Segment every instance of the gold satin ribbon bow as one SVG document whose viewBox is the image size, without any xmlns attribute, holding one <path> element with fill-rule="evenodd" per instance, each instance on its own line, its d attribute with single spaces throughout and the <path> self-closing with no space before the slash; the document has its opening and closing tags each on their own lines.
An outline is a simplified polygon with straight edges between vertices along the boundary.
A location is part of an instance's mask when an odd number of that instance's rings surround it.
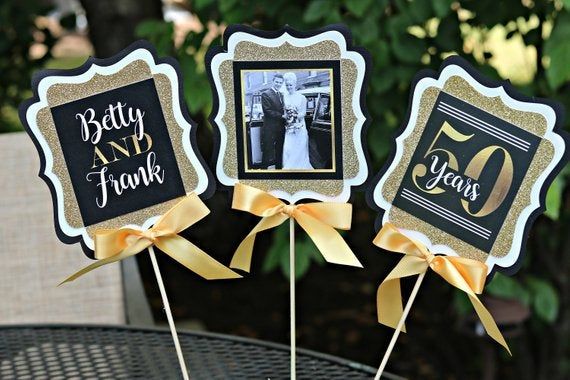
<svg viewBox="0 0 570 380">
<path fill-rule="evenodd" d="M 294 218 L 307 233 L 319 250 L 327 262 L 352 266 L 363 267 L 336 229 L 350 230 L 352 208 L 351 204 L 343 203 L 322 202 L 294 205 L 286 204 L 277 198 L 262 190 L 249 186 L 237 183 L 234 188 L 232 208 L 248 212 L 261 217 L 261 220 L 244 239 L 236 250 L 230 264 L 230 268 L 236 268 L 249 272 L 251 264 L 253 247 L 257 233 L 276 227 L 289 218 Z"/>
<path fill-rule="evenodd" d="M 510 350 L 492 316 L 476 295 L 482 292 L 487 274 L 487 267 L 484 263 L 466 258 L 450 256 L 436 256 L 427 249 L 423 244 L 408 237 L 401 233 L 394 225 L 387 223 L 381 229 L 373 242 L 377 246 L 386 250 L 401 253 L 405 255 L 379 286 L 377 294 L 377 309 L 379 322 L 395 329 L 403 313 L 400 279 L 406 277 L 424 273 L 430 268 L 432 269 L 452 285 L 465 292 L 468 296 L 488 335 L 500 344 L 511 354 Z"/>
<path fill-rule="evenodd" d="M 128 228 L 124 228 L 112 230 L 100 230 L 95 233 L 95 256 L 98 260 L 67 278 L 61 284 L 72 281 L 92 270 L 104 265 L 121 260 L 134 255 L 153 245 L 192 271 L 208 280 L 240 278 L 241 276 L 217 261 L 186 239 L 177 234 L 188 228 L 209 214 L 209 210 L 196 194 L 192 193 L 185 197 L 168 211 L 149 229 L 144 231 Z"/>
</svg>

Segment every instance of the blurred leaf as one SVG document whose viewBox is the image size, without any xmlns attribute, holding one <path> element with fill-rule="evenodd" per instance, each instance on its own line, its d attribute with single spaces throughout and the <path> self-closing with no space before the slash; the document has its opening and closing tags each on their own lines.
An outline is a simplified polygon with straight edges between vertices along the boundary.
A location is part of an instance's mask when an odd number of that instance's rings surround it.
<svg viewBox="0 0 570 380">
<path fill-rule="evenodd" d="M 515 299 L 526 305 L 530 305 L 531 296 L 527 290 L 516 280 L 500 273 L 496 273 L 495 276 L 489 285 L 487 285 L 486 290 L 491 295 L 503 298 L 510 299 Z"/>
<path fill-rule="evenodd" d="M 529 18 L 530 10 L 524 5 L 522 1 L 507 1 L 485 0 L 478 0 L 476 1 L 461 1 L 461 7 L 473 12 L 474 16 L 472 20 L 473 24 L 478 25 L 484 25 L 489 29 L 498 24 L 506 25 L 511 21 L 513 21 L 520 17 Z"/>
<path fill-rule="evenodd" d="M 189 32 L 186 36 L 184 42 L 184 48 L 189 47 L 193 47 L 194 51 L 198 51 L 201 47 L 204 42 L 204 38 L 207 34 L 208 32 L 205 28 L 205 30 L 199 33 L 193 32 Z"/>
<path fill-rule="evenodd" d="M 404 88 L 408 88 L 411 84 L 411 80 L 416 73 L 417 71 L 417 67 L 413 66 L 403 65 L 399 65 L 394 69 L 394 73 L 396 77 L 403 86 Z"/>
<path fill-rule="evenodd" d="M 432 7 L 429 1 L 425 0 L 414 0 L 408 3 L 408 12 L 416 23 L 421 24 L 423 23 L 432 16 Z"/>
<path fill-rule="evenodd" d="M 303 8 L 294 6 L 296 7 L 290 6 L 292 7 L 286 7 L 285 9 L 281 9 L 276 16 L 279 20 L 278 22 L 282 25 L 289 24 L 300 29 L 301 27 L 299 24 L 303 22 Z"/>
<path fill-rule="evenodd" d="M 458 18 L 456 14 L 451 14 L 451 15 L 441 20 L 437 30 L 437 34 L 435 38 L 435 44 L 439 47 L 440 51 L 456 51 L 461 49 L 463 44 L 463 40 L 461 38 L 461 34 L 459 22 Z"/>
<path fill-rule="evenodd" d="M 379 93 L 383 93 L 389 90 L 393 85 L 397 79 L 393 72 L 393 70 L 387 67 L 382 70 L 377 74 L 372 76 L 371 81 L 372 81 L 372 85 L 375 91 Z"/>
<path fill-rule="evenodd" d="M 423 54 L 426 50 L 426 45 L 425 41 L 409 34 L 405 33 L 398 36 L 395 42 L 397 48 L 393 50 L 393 54 L 401 61 L 405 63 L 419 63 Z"/>
<path fill-rule="evenodd" d="M 383 122 L 378 124 L 383 128 L 370 128 L 368 135 L 369 141 L 369 148 L 372 155 L 373 155 L 374 161 L 378 161 L 386 158 L 388 152 L 391 145 L 390 135 L 387 131 L 387 129 Z"/>
<path fill-rule="evenodd" d="M 308 270 L 310 266 L 311 260 L 313 256 L 314 247 L 311 242 L 307 239 L 303 237 L 296 236 L 295 251 L 295 278 L 297 279 L 301 278 L 305 275 Z"/>
<path fill-rule="evenodd" d="M 467 314 L 473 310 L 473 306 L 465 292 L 455 289 L 454 292 L 453 302 L 453 306 L 459 315 L 463 316 Z"/>
<path fill-rule="evenodd" d="M 193 113 L 203 112 L 207 110 L 211 107 L 211 91 L 209 83 L 203 71 L 198 69 L 198 65 L 193 55 L 182 54 L 179 58 L 181 68 L 183 73 L 184 91 L 185 99 L 188 104 L 190 112 Z"/>
<path fill-rule="evenodd" d="M 335 8 L 334 8 L 328 13 L 326 18 L 325 19 L 326 24 L 342 23 L 342 17 L 339 11 L 339 9 Z"/>
<path fill-rule="evenodd" d="M 271 246 L 268 251 L 263 261 L 262 268 L 262 273 L 268 273 L 278 268 L 281 262 L 281 257 L 284 255 L 288 256 L 288 248 L 289 230 L 287 224 L 283 224 L 273 229 L 273 240 Z"/>
<path fill-rule="evenodd" d="M 326 17 L 331 8 L 331 4 L 326 0 L 312 0 L 309 4 L 305 11 L 303 18 L 304 22 L 310 23 L 318 21 Z"/>
<path fill-rule="evenodd" d="M 481 65 L 477 67 L 478 71 L 479 71 L 486 76 L 490 77 L 489 78 L 497 80 L 502 79 L 499 74 L 498 72 L 493 66 L 489 65 Z M 491 57 L 492 55 L 493 54 L 487 53 L 485 53 L 485 55 Z"/>
<path fill-rule="evenodd" d="M 397 39 L 399 35 L 403 33 L 407 33 L 406 31 L 409 26 L 413 25 L 413 21 L 408 15 L 404 14 L 399 14 L 388 18 L 386 25 L 387 25 L 387 30 L 390 35 L 393 39 Z"/>
<path fill-rule="evenodd" d="M 306 273 L 310 267 L 311 258 L 311 254 L 305 248 L 306 246 L 301 239 L 301 241 L 296 240 L 295 247 L 295 280 L 302 278 Z M 287 248 L 281 256 L 281 262 L 280 260 L 281 268 L 282 272 L 287 279 L 291 278 L 290 277 L 289 252 L 289 246 L 287 243 Z M 286 224 L 288 228 L 288 223 L 283 223 Z"/>
<path fill-rule="evenodd" d="M 448 15 L 451 11 L 451 7 L 452 3 L 456 0 L 432 0 L 431 3 L 432 3 L 432 7 L 436 16 L 437 17 L 441 19 Z"/>
<path fill-rule="evenodd" d="M 562 2 L 565 8 L 569 10 L 570 10 L 570 0 L 562 0 Z"/>
<path fill-rule="evenodd" d="M 370 6 L 370 5 L 374 3 L 374 0 L 345 0 L 344 4 L 348 10 L 356 16 L 358 17 L 362 17 Z M 377 4 L 375 4 L 375 6 L 380 6 Z"/>
<path fill-rule="evenodd" d="M 152 37 L 159 33 L 161 28 L 165 21 L 157 20 L 146 20 L 137 25 L 135 30 L 135 34 L 139 37 L 147 38 Z"/>
<path fill-rule="evenodd" d="M 17 115 L 17 108 L 19 103 L 26 98 L 31 96 L 30 85 L 32 74 L 42 68 L 53 58 L 51 52 L 56 40 L 48 28 L 44 26 L 40 27 L 38 22 L 39 16 L 45 16 L 48 10 L 45 4 L 35 0 L 19 0 L 17 1 L 0 1 L 0 133 L 21 130 L 22 126 Z M 37 52 L 32 55 L 32 51 Z"/>
<path fill-rule="evenodd" d="M 326 263 L 326 261 L 324 258 L 321 253 L 314 244 L 308 237 L 307 240 L 307 251 L 311 256 L 313 261 L 319 265 L 322 265 Z M 312 247 L 309 250 L 308 247 Z"/>
<path fill-rule="evenodd" d="M 280 267 L 283 274 L 287 279 L 290 279 L 289 260 L 289 252 L 288 247 L 287 245 L 287 249 L 283 249 L 281 252 L 280 259 Z"/>
<path fill-rule="evenodd" d="M 171 22 L 167 22 L 159 20 L 148 20 L 142 22 L 135 28 L 135 36 L 149 40 L 155 47 L 159 55 L 172 55 L 173 51 L 174 35 L 174 24 Z"/>
<path fill-rule="evenodd" d="M 358 41 L 360 44 L 367 45 L 377 40 L 379 33 L 379 25 L 374 17 L 369 15 L 365 19 L 353 24 L 352 29 L 358 37 Z"/>
<path fill-rule="evenodd" d="M 570 80 L 570 12 L 562 12 L 558 17 L 549 38 L 544 45 L 544 52 L 550 59 L 549 66 L 546 71 L 546 78 L 551 89 L 556 89 L 566 82 Z"/>
<path fill-rule="evenodd" d="M 544 214 L 553 220 L 558 220 L 559 218 L 562 201 L 564 186 L 564 176 L 560 173 L 555 179 L 548 190 L 546 197 L 546 210 Z"/>
<path fill-rule="evenodd" d="M 533 309 L 537 316 L 544 321 L 552 324 L 557 318 L 559 309 L 559 300 L 557 292 L 551 284 L 547 281 L 533 276 L 527 278 L 527 283 L 533 298 Z"/>
<path fill-rule="evenodd" d="M 285 222 L 273 230 L 273 241 L 263 261 L 262 268 L 262 273 L 269 273 L 279 267 L 286 278 L 289 278 L 289 223 Z M 319 264 L 323 263 L 324 259 L 311 240 L 305 235 L 296 235 L 295 250 L 296 257 L 295 262 L 295 275 L 296 279 L 302 278 L 306 273 L 310 267 L 311 260 Z"/>
<path fill-rule="evenodd" d="M 374 56 L 374 69 L 377 70 L 384 67 L 388 66 L 390 62 L 390 47 L 388 43 L 384 40 L 378 39 L 371 44 L 371 51 Z"/>
<path fill-rule="evenodd" d="M 530 46 L 535 45 L 540 42 L 541 38 L 541 31 L 539 27 L 533 29 L 522 35 L 523 40 L 525 44 L 525 45 Z"/>
<path fill-rule="evenodd" d="M 210 5 L 214 4 L 217 1 L 215 0 L 193 0 L 192 3 L 196 10 L 201 10 Z"/>
<path fill-rule="evenodd" d="M 219 8 L 221 12 L 226 12 L 235 10 L 236 6 L 234 9 L 234 5 L 238 5 L 238 0 L 219 0 L 218 5 L 219 3 Z"/>
</svg>

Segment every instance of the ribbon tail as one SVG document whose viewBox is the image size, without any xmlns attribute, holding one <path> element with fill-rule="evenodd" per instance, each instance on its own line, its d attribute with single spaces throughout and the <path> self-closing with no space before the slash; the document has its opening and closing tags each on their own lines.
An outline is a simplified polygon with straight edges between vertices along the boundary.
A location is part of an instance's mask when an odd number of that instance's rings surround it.
<svg viewBox="0 0 570 380">
<path fill-rule="evenodd" d="M 511 356 L 513 356 L 509 348 L 507 343 L 504 338 L 489 311 L 485 307 L 479 299 L 474 293 L 468 294 L 469 298 L 480 320 L 488 335 L 504 347 Z"/>
<path fill-rule="evenodd" d="M 160 238 L 155 243 L 156 247 L 195 273 L 207 280 L 230 279 L 241 278 L 241 276 L 217 261 L 191 242 L 178 235 L 173 235 Z"/>
<path fill-rule="evenodd" d="M 240 269 L 249 273 L 251 265 L 253 247 L 257 233 L 273 228 L 281 224 L 288 219 L 288 215 L 279 214 L 262 218 L 259 222 L 244 239 L 237 248 L 231 260 L 230 267 L 236 269 Z"/>
<path fill-rule="evenodd" d="M 470 275 L 475 274 L 483 278 L 486 276 L 486 268 L 478 268 L 479 264 L 473 260 L 460 260 L 440 257 L 438 261 L 432 268 L 449 283 L 467 294 L 480 320 L 488 335 L 500 344 L 511 354 L 510 350 L 505 340 L 497 326 L 492 316 L 478 298 L 474 290 L 480 291 L 484 282 L 483 279 L 472 278 Z"/>
<path fill-rule="evenodd" d="M 401 291 L 400 279 L 384 280 L 378 288 L 376 297 L 377 311 L 377 317 L 379 323 L 395 329 L 403 313 L 403 307 Z M 406 333 L 406 328 L 404 324 L 401 331 Z"/>
<path fill-rule="evenodd" d="M 96 261 L 71 275 L 57 285 L 60 286 L 65 283 L 71 282 L 89 272 L 100 267 L 114 262 L 119 261 L 134 255 L 141 251 L 130 250 L 126 249 L 116 255 L 102 259 Z M 146 245 L 150 247 L 150 244 Z"/>
<path fill-rule="evenodd" d="M 377 308 L 378 322 L 394 329 L 397 327 L 399 321 L 403 314 L 403 307 L 400 282 L 401 278 L 417 275 L 426 271 L 428 267 L 427 263 L 422 259 L 416 256 L 407 255 L 403 257 L 380 285 L 377 291 Z M 405 324 L 400 331 L 406 332 Z"/>
<path fill-rule="evenodd" d="M 326 261 L 330 263 L 352 266 L 362 268 L 362 265 L 340 234 L 332 227 L 309 215 L 306 212 L 294 212 L 294 217 L 302 228 L 304 229 L 315 244 Z"/>
</svg>

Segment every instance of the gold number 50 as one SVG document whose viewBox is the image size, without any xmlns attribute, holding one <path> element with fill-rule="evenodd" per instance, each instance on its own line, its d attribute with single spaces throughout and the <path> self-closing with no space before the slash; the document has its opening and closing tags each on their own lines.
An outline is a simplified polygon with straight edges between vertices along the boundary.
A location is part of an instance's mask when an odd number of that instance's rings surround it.
<svg viewBox="0 0 570 380">
<path fill-rule="evenodd" d="M 475 180 L 478 180 L 483 170 L 487 164 L 492 154 L 497 151 L 503 152 L 503 160 L 501 168 L 491 191 L 486 201 L 479 211 L 475 212 L 471 210 L 470 202 L 464 199 L 461 200 L 462 206 L 466 212 L 475 217 L 482 217 L 488 215 L 497 209 L 504 200 L 511 186 L 513 177 L 513 162 L 510 153 L 502 147 L 495 145 L 491 145 L 481 150 L 476 154 L 472 158 L 465 169 L 463 174 Z M 468 135 L 462 134 L 451 126 L 448 122 L 444 122 L 440 129 L 434 138 L 424 157 L 425 158 L 436 152 L 444 152 L 448 157 L 448 167 L 459 172 L 458 162 L 456 156 L 449 150 L 442 148 L 436 148 L 435 146 L 442 133 L 458 143 L 469 141 L 475 134 Z M 412 171 L 412 179 L 415 185 L 421 190 L 427 193 L 434 194 L 440 194 L 445 192 L 446 190 L 440 187 L 436 187 L 430 190 L 424 189 L 418 184 L 417 179 L 425 176 L 427 172 L 427 167 L 423 164 L 417 164 Z"/>
</svg>

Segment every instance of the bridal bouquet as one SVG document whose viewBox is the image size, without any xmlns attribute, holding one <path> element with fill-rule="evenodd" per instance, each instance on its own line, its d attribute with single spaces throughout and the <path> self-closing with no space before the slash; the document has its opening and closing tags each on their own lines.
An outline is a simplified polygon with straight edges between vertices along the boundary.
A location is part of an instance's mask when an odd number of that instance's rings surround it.
<svg viewBox="0 0 570 380">
<path fill-rule="evenodd" d="M 284 112 L 285 110 L 285 119 L 286 121 L 285 128 L 287 132 L 296 132 L 303 125 L 299 122 L 298 117 L 298 111 L 296 107 L 290 106 L 286 106 Z"/>
</svg>

